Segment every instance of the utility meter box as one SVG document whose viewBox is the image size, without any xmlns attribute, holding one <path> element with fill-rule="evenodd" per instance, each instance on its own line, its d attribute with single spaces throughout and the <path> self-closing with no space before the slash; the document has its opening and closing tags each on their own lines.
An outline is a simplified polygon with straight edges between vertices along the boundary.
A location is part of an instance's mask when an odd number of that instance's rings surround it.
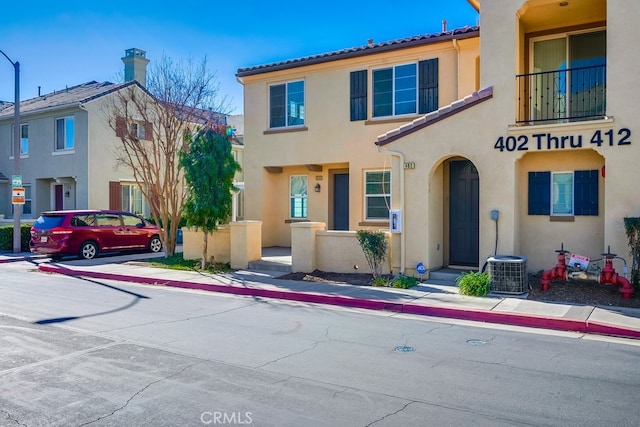
<svg viewBox="0 0 640 427">
<path fill-rule="evenodd" d="M 393 233 L 402 233 L 402 211 L 400 210 L 390 210 L 389 213 L 390 232 Z"/>
</svg>

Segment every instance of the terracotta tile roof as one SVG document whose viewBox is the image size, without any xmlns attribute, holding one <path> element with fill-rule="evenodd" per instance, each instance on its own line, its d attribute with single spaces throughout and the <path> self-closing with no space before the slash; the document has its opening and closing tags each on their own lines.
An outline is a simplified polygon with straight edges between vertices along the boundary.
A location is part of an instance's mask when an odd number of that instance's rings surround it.
<svg viewBox="0 0 640 427">
<path fill-rule="evenodd" d="M 52 108 L 61 108 L 67 106 L 71 106 L 90 101 L 130 85 L 139 83 L 132 81 L 117 84 L 109 82 L 101 82 L 92 81 L 84 83 L 23 101 L 20 104 L 20 114 L 22 115 Z M 14 112 L 13 103 L 0 110 L 0 119 L 4 119 L 13 116 Z"/>
<path fill-rule="evenodd" d="M 458 39 L 470 38 L 479 36 L 479 26 L 468 26 L 450 31 L 424 35 L 420 35 L 379 43 L 371 43 L 363 46 L 344 49 L 336 51 L 273 63 L 238 69 L 236 75 L 240 77 L 299 67 L 309 65 L 333 61 L 354 57 L 375 54 L 387 51 L 408 48 L 416 46 L 425 45 L 449 40 Z"/>
<path fill-rule="evenodd" d="M 379 135 L 375 144 L 380 146 L 388 144 L 416 131 L 431 125 L 446 118 L 450 117 L 473 106 L 492 98 L 493 92 L 492 87 L 489 87 L 473 93 L 448 105 L 442 107 L 435 111 L 431 112 L 397 128 L 391 130 L 381 135 Z"/>
</svg>

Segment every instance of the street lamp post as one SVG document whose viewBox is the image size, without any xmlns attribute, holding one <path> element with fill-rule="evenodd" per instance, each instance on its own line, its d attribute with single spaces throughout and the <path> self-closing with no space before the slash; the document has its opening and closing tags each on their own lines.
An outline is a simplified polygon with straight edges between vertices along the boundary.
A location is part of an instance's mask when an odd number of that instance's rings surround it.
<svg viewBox="0 0 640 427">
<path fill-rule="evenodd" d="M 0 49 L 0 53 L 13 65 L 15 73 L 14 107 L 13 141 L 14 169 L 14 175 L 19 176 L 20 174 L 20 88 L 20 65 L 18 61 L 14 62 Z M 14 215 L 13 232 L 13 252 L 17 253 L 21 251 L 21 222 L 22 204 L 13 204 Z"/>
</svg>

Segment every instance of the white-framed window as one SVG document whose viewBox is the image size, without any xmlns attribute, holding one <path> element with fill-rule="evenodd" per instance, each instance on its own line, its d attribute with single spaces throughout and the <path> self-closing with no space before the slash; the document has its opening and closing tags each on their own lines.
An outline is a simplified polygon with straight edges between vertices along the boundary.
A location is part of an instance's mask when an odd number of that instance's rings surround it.
<svg viewBox="0 0 640 427">
<path fill-rule="evenodd" d="M 604 115 L 606 110 L 606 66 L 607 56 L 606 49 L 607 41 L 605 28 L 601 29 L 548 35 L 532 38 L 530 42 L 530 72 L 535 74 L 530 78 L 531 106 L 532 118 L 536 120 L 550 120 L 572 118 L 578 119 Z"/>
<path fill-rule="evenodd" d="M 551 192 L 552 199 L 551 204 L 551 215 L 574 215 L 574 172 L 552 172 L 551 183 L 552 187 Z"/>
<path fill-rule="evenodd" d="M 74 117 L 65 117 L 56 119 L 56 126 L 55 149 L 56 151 L 65 150 L 70 150 L 74 149 L 75 133 Z"/>
<path fill-rule="evenodd" d="M 269 108 L 270 128 L 301 126 L 305 124 L 305 84 L 304 80 L 299 80 L 280 84 L 276 84 L 269 86 Z"/>
<path fill-rule="evenodd" d="M 137 139 L 142 140 L 146 140 L 146 130 L 144 125 L 140 123 L 134 122 L 133 121 L 130 125 L 130 131 L 131 135 L 136 137 Z"/>
<path fill-rule="evenodd" d="M 308 177 L 305 175 L 292 175 L 290 178 L 290 218 L 308 218 Z"/>
<path fill-rule="evenodd" d="M 28 156 L 28 124 L 20 124 L 20 156 Z M 12 134 L 11 143 L 11 157 L 13 157 L 15 149 L 14 148 L 14 142 L 13 138 L 14 132 L 12 127 L 11 136 Z"/>
<path fill-rule="evenodd" d="M 391 172 L 388 170 L 373 170 L 369 171 L 365 171 L 365 220 L 389 220 L 389 211 L 391 200 Z"/>
<path fill-rule="evenodd" d="M 121 183 L 121 204 L 122 210 L 130 212 L 136 214 L 140 215 L 144 215 L 143 204 L 143 200 L 144 200 L 142 192 L 137 184 L 131 184 Z"/>
<path fill-rule="evenodd" d="M 29 151 L 29 147 L 28 141 L 29 143 L 28 128 L 28 124 L 21 124 L 20 127 L 20 154 L 23 155 L 27 155 Z"/>
<path fill-rule="evenodd" d="M 386 68 L 376 69 L 372 71 L 373 81 L 373 117 L 380 117 L 410 114 L 414 114 L 418 112 L 418 88 L 417 63 L 410 63 Z"/>
</svg>

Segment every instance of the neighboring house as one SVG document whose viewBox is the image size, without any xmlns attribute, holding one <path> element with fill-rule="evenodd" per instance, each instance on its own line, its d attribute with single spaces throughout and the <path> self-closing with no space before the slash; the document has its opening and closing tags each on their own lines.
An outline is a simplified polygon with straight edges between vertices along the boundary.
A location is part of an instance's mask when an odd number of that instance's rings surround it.
<svg viewBox="0 0 640 427">
<path fill-rule="evenodd" d="M 629 48 L 640 43 L 636 26 L 640 18 L 640 5 L 622 0 L 578 0 L 560 1 L 536 0 L 468 0 L 481 15 L 480 87 L 485 88 L 477 93 L 460 93 L 461 100 L 371 140 L 384 152 L 394 152 L 392 180 L 404 182 L 400 193 L 392 193 L 392 207 L 403 213 L 404 228 L 394 244 L 394 265 L 411 274 L 419 261 L 431 270 L 443 266 L 481 267 L 489 255 L 499 254 L 527 256 L 527 270 L 550 269 L 556 262 L 556 250 L 562 248 L 597 260 L 609 249 L 630 261 L 630 250 L 622 219 L 640 216 L 640 205 L 633 189 L 640 180 L 639 106 L 640 92 L 636 73 L 640 60 Z M 405 169 L 405 164 L 415 164 L 415 169 Z"/>
<path fill-rule="evenodd" d="M 476 26 L 381 43 L 370 42 L 364 46 L 282 62 L 239 69 L 236 74 L 244 86 L 245 148 L 244 156 L 245 219 L 262 221 L 262 246 L 291 246 L 290 223 L 302 221 L 325 222 L 329 230 L 388 229 L 392 194 L 397 194 L 400 183 L 391 177 L 391 154 L 381 154 L 373 143 L 377 136 L 396 126 L 402 125 L 476 90 L 479 83 L 479 31 Z M 421 191 L 427 193 L 429 189 L 426 182 Z"/>
<path fill-rule="evenodd" d="M 20 172 L 25 190 L 26 202 L 23 208 L 23 219 L 36 218 L 41 211 L 67 209 L 121 209 L 147 216 L 151 214 L 131 170 L 116 163 L 116 154 L 121 148 L 120 132 L 135 132 L 141 140 L 152 139 L 151 123 L 134 122 L 117 124 L 115 133 L 108 123 L 108 109 L 117 91 L 128 89 L 133 85 L 145 93 L 147 59 L 144 51 L 135 48 L 126 50 L 124 60 L 125 82 L 118 84 L 92 81 L 20 102 L 20 135 L 21 139 Z M 14 109 L 11 103 L 0 110 L 0 172 L 5 174 L 0 177 L 0 214 L 12 217 L 11 184 L 5 176 L 11 176 L 14 166 L 12 135 Z M 210 117 L 212 112 L 202 111 L 203 116 Z M 240 143 L 235 146 L 234 152 L 241 149 Z"/>
<path fill-rule="evenodd" d="M 244 220 L 244 171 L 243 167 L 244 163 L 244 115 L 228 115 L 226 118 L 226 124 L 233 128 L 235 137 L 232 141 L 232 153 L 236 162 L 241 165 L 241 169 L 236 172 L 234 179 L 234 184 L 239 191 L 234 194 L 232 220 Z"/>
</svg>

